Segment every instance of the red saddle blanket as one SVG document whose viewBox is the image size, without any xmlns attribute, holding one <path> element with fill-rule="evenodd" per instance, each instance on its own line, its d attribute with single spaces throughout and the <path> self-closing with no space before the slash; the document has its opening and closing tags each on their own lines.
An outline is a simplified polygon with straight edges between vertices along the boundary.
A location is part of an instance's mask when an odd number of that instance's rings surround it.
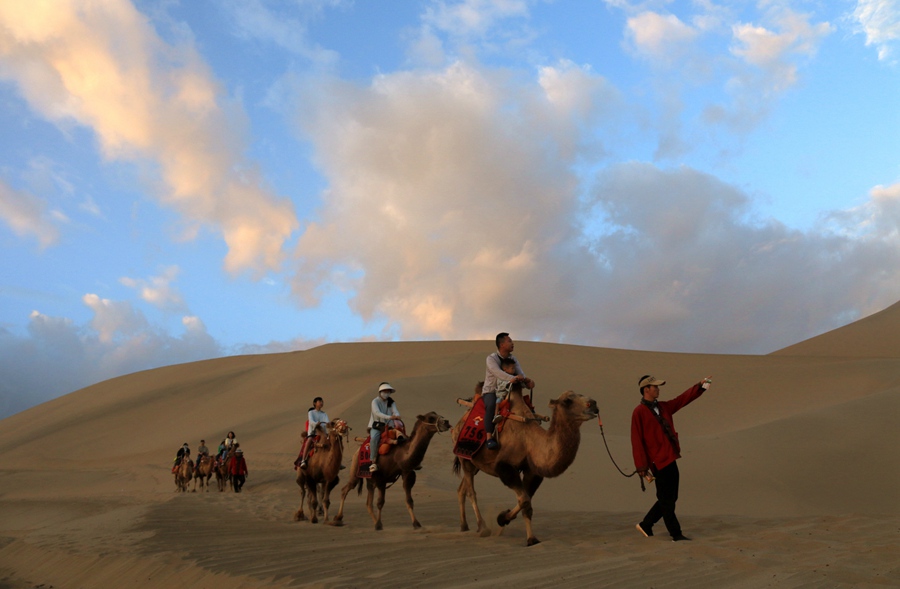
<svg viewBox="0 0 900 589">
<path fill-rule="evenodd" d="M 371 465 L 370 444 L 370 437 L 367 437 L 358 450 L 358 458 L 359 456 L 357 471 L 355 474 L 357 478 L 371 478 L 372 474 L 369 470 Z"/>
<path fill-rule="evenodd" d="M 465 422 L 456 441 L 453 450 L 455 455 L 469 460 L 480 450 L 486 439 L 486 432 L 484 428 L 485 414 L 484 398 L 478 394 L 474 400 L 472 408 L 468 411 Z M 506 417 L 510 411 L 510 404 L 507 399 L 498 404 L 496 414 Z M 495 437 L 499 437 L 505 420 L 495 425 L 494 432 Z"/>
</svg>

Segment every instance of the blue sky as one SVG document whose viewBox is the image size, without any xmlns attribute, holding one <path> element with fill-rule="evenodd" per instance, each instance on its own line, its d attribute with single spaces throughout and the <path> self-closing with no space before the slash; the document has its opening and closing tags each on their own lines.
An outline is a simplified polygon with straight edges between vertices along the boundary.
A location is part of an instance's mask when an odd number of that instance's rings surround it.
<svg viewBox="0 0 900 589">
<path fill-rule="evenodd" d="M 897 0 L 716 2 L 463 0 L 383 3 L 328 0 L 17 2 L 0 3 L 0 417 L 112 376 L 179 362 L 226 355 L 303 349 L 333 341 L 489 339 L 501 329 L 520 339 L 667 351 L 766 353 L 870 314 L 900 300 L 900 4 Z"/>
</svg>

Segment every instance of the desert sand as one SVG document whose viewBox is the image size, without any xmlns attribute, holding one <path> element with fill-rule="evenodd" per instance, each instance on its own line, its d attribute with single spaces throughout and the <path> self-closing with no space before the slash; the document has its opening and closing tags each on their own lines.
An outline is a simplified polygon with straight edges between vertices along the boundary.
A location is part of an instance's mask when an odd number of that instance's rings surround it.
<svg viewBox="0 0 900 589">
<path fill-rule="evenodd" d="M 668 381 L 660 398 L 672 398 L 706 375 L 714 378 L 711 390 L 675 416 L 682 447 L 679 517 L 691 542 L 671 543 L 660 523 L 653 538 L 643 538 L 633 527 L 654 500 L 652 485 L 643 493 L 636 478 L 624 478 L 609 460 L 597 421 L 584 423 L 578 458 L 560 478 L 546 480 L 534 497 L 534 528 L 541 543 L 527 548 L 522 518 L 501 529 L 495 515 L 515 504 L 515 496 L 496 479 L 482 474 L 475 478 L 480 505 L 493 531 L 489 538 L 460 530 L 450 434 L 434 436 L 413 492 L 422 529 L 412 529 L 400 486 L 388 490 L 383 531 L 375 532 L 362 496 L 348 496 L 343 528 L 291 520 L 300 500 L 293 467 L 307 410 L 314 396 L 324 396 L 328 415 L 349 421 L 352 436 L 364 435 L 369 403 L 382 379 L 393 383 L 401 412 L 407 417 L 433 410 L 455 423 L 464 411 L 454 400 L 471 395 L 493 341 L 330 344 L 302 352 L 225 358 L 150 370 L 99 383 L 0 421 L 0 588 L 219 587 L 552 587 L 895 587 L 900 585 L 900 476 L 895 464 L 900 432 L 900 305 L 868 318 L 765 356 L 672 354 L 517 341 L 516 355 L 535 382 L 538 409 L 568 389 L 596 399 L 610 451 L 624 471 L 631 472 L 630 415 L 639 400 L 637 379 L 648 372 Z M 176 450 L 186 440 L 194 451 L 202 437 L 212 449 L 232 429 L 245 450 L 250 473 L 244 492 L 177 493 L 169 469 Z"/>
</svg>

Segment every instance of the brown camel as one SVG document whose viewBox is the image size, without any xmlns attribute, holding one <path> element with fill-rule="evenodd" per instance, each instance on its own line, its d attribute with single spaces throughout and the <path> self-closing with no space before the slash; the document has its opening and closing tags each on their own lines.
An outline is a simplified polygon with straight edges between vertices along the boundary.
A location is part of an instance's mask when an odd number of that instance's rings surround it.
<svg viewBox="0 0 900 589">
<path fill-rule="evenodd" d="M 308 493 L 309 519 L 311 523 L 318 523 L 317 508 L 319 503 L 317 489 L 321 485 L 322 489 L 323 521 L 328 523 L 328 511 L 330 504 L 330 492 L 339 482 L 339 474 L 342 462 L 343 452 L 343 438 L 348 436 L 349 428 L 346 422 L 336 418 L 327 425 L 328 434 L 326 439 L 316 445 L 315 453 L 308 459 L 306 468 L 298 468 L 296 481 L 301 490 L 301 503 L 294 517 L 294 521 L 302 521 L 306 519 L 304 512 L 303 505 Z"/>
<path fill-rule="evenodd" d="M 539 542 L 532 530 L 532 499 L 544 478 L 560 476 L 574 461 L 580 442 L 580 427 L 586 421 L 597 418 L 599 412 L 596 401 L 585 396 L 568 391 L 549 403 L 552 413 L 549 429 L 544 430 L 526 405 L 519 385 L 510 392 L 511 413 L 523 417 L 523 421 L 508 419 L 499 438 L 500 448 L 492 451 L 483 446 L 470 460 L 455 457 L 453 469 L 458 475 L 462 470 L 462 480 L 458 489 L 461 531 L 468 531 L 465 509 L 465 498 L 469 497 L 476 517 L 479 535 L 483 537 L 491 533 L 480 512 L 474 487 L 474 477 L 480 470 L 499 479 L 517 494 L 517 507 L 498 514 L 497 523 L 502 527 L 508 525 L 521 511 L 524 515 L 528 547 Z M 465 415 L 452 431 L 451 436 L 455 442 L 465 421 Z M 482 384 L 480 382 L 475 392 L 480 393 Z"/>
<path fill-rule="evenodd" d="M 420 467 L 430 442 L 435 433 L 449 431 L 450 422 L 433 411 L 423 415 L 419 415 L 408 440 L 394 449 L 389 453 L 379 458 L 379 470 L 368 479 L 357 478 L 359 453 L 354 453 L 350 469 L 350 481 L 342 490 L 339 511 L 331 524 L 342 525 L 344 504 L 347 495 L 355 486 L 361 495 L 364 479 L 368 490 L 366 503 L 367 509 L 375 524 L 375 530 L 382 530 L 382 510 L 384 505 L 386 487 L 402 477 L 408 511 L 414 528 L 422 527 L 414 513 L 411 491 L 416 481 L 416 470 Z M 374 492 L 377 487 L 378 493 L 377 504 L 373 505 Z"/>
<path fill-rule="evenodd" d="M 215 458 L 208 455 L 200 455 L 198 459 L 194 472 L 194 487 L 191 492 L 196 492 L 198 483 L 202 492 L 204 490 L 209 491 L 209 482 L 216 468 L 216 462 Z"/>
<path fill-rule="evenodd" d="M 237 446 L 238 445 L 233 445 L 229 450 L 224 459 L 220 461 L 216 460 L 215 472 L 218 489 L 221 493 L 224 491 L 227 484 L 231 484 L 231 466 Z"/>
<path fill-rule="evenodd" d="M 175 477 L 176 491 L 185 492 L 192 477 L 193 469 L 193 462 L 186 458 L 182 458 L 181 462 L 176 468 Z"/>
</svg>

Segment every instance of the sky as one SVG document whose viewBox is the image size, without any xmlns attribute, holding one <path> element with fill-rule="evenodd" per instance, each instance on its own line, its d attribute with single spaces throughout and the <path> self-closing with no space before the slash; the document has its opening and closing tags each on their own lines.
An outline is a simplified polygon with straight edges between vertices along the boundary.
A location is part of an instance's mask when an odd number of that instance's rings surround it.
<svg viewBox="0 0 900 589">
<path fill-rule="evenodd" d="M 900 0 L 813 1 L 437 0 L 386 2 L 339 0 L 0 0 L 0 418 L 113 376 L 178 363 L 230 355 L 300 350 L 331 342 L 487 339 L 504 330 L 519 340 L 676 352 L 764 354 L 856 320 L 900 301 Z"/>
</svg>

